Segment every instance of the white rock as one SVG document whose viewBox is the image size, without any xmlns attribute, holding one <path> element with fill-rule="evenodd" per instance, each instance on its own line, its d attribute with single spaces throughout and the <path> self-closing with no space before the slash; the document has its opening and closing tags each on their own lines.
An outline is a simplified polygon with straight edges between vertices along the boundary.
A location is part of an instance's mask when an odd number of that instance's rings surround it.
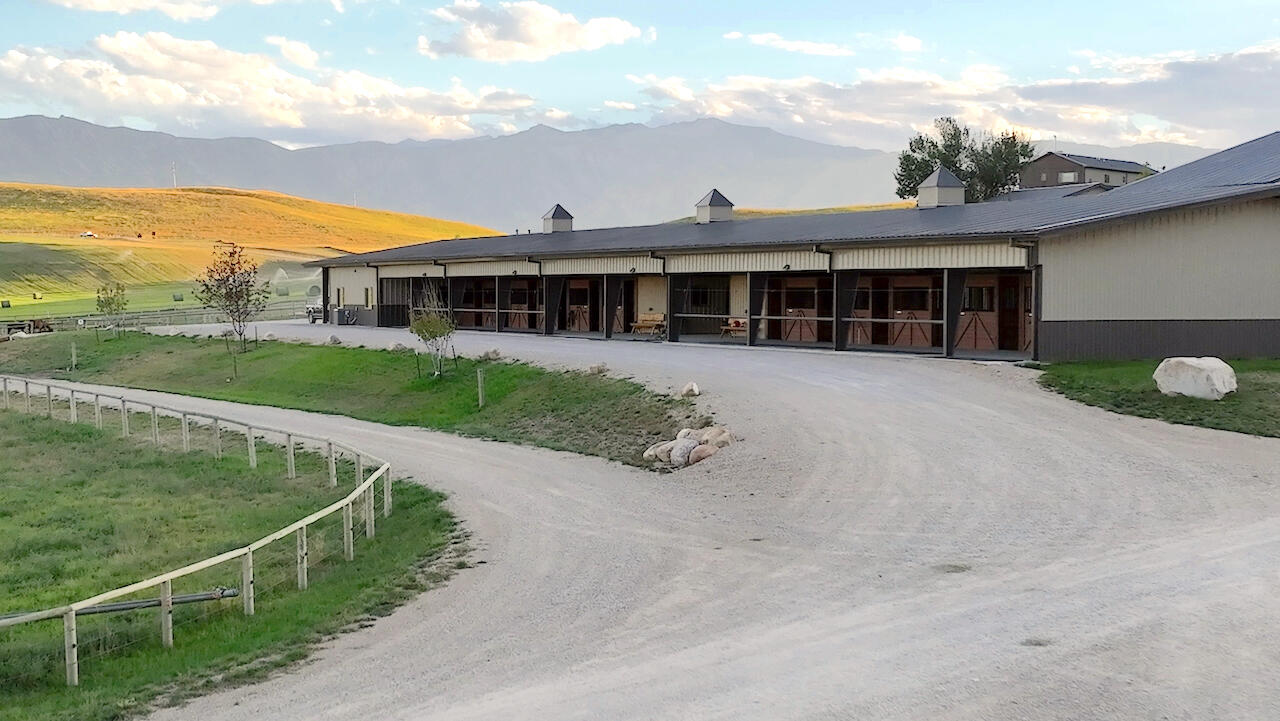
<svg viewBox="0 0 1280 721">
<path fill-rule="evenodd" d="M 727 447 L 733 443 L 734 439 L 732 433 L 726 429 L 722 429 L 723 432 L 705 440 L 704 443 L 719 448 Z"/>
<path fill-rule="evenodd" d="M 665 463 L 670 463 L 672 459 L 671 454 L 673 447 L 680 441 L 674 440 L 663 443 L 655 449 L 655 455 L 657 459 Z"/>
<path fill-rule="evenodd" d="M 679 393 L 679 397 L 691 397 L 700 395 L 700 390 L 696 382 L 690 381 L 683 387 Z"/>
<path fill-rule="evenodd" d="M 688 465 L 690 456 L 694 449 L 698 448 L 700 445 L 696 439 L 690 438 L 683 438 L 675 441 L 670 451 L 670 462 L 677 467 L 681 467 Z"/>
<path fill-rule="evenodd" d="M 689 428 L 682 428 L 678 433 L 676 437 L 677 440 L 687 438 L 691 436 L 696 432 L 695 429 Z"/>
<path fill-rule="evenodd" d="M 23 339 L 31 337 L 31 335 L 23 331 L 16 331 L 8 336 L 12 339 Z"/>
<path fill-rule="evenodd" d="M 277 336 L 273 333 L 268 333 L 262 336 L 262 340 L 269 341 L 273 341 L 277 340 Z"/>
<path fill-rule="evenodd" d="M 336 335 L 330 334 L 326 341 L 328 345 L 341 345 L 342 343 L 341 339 Z"/>
<path fill-rule="evenodd" d="M 659 442 L 652 445 L 643 453 L 644 460 L 653 461 L 658 459 L 657 453 L 658 449 L 669 442 L 663 441 L 665 442 Z"/>
<path fill-rule="evenodd" d="M 391 342 L 387 347 L 388 351 L 396 352 L 400 352 L 408 350 L 408 347 L 401 343 L 397 342 Z"/>
<path fill-rule="evenodd" d="M 604 362 L 595 364 L 588 367 L 588 373 L 596 375 L 604 375 L 608 371 L 608 367 Z"/>
<path fill-rule="evenodd" d="M 1160 392 L 1166 395 L 1181 395 L 1210 400 L 1220 400 L 1228 393 L 1237 391 L 1237 381 L 1235 373 L 1232 367 L 1218 357 L 1171 357 L 1163 360 L 1152 376 Z"/>
<path fill-rule="evenodd" d="M 693 465 L 714 455 L 721 449 L 714 445 L 701 445 L 692 450 L 689 456 L 688 464 Z"/>
</svg>

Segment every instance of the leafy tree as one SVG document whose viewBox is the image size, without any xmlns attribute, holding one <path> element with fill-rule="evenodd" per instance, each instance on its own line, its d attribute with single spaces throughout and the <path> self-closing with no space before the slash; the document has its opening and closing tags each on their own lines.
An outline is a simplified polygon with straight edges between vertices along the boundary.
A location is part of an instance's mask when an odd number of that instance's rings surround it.
<svg viewBox="0 0 1280 721">
<path fill-rule="evenodd" d="M 217 309 L 227 316 L 232 330 L 239 339 L 242 350 L 245 350 L 245 333 L 247 324 L 264 310 L 270 297 L 269 282 L 258 282 L 258 264 L 247 257 L 243 248 L 234 243 L 225 243 L 217 247 L 213 261 L 197 279 L 194 295 L 204 305 Z"/>
<path fill-rule="evenodd" d="M 97 290 L 96 301 L 97 312 L 111 321 L 113 329 L 117 329 L 123 319 L 128 303 L 125 293 L 125 285 L 118 283 L 105 285 Z"/>
<path fill-rule="evenodd" d="M 429 292 L 425 307 L 413 310 L 409 328 L 412 333 L 424 342 L 432 356 L 434 376 L 441 376 L 444 372 L 445 355 L 449 348 L 456 328 L 453 318 L 436 293 Z"/>
<path fill-rule="evenodd" d="M 936 136 L 919 134 L 909 141 L 908 148 L 899 155 L 899 165 L 894 176 L 897 183 L 897 195 L 902 198 L 916 197 L 919 184 L 941 165 L 952 171 L 965 185 L 967 202 L 984 201 L 1016 187 L 1019 172 L 1034 157 L 1034 145 L 1012 130 L 997 134 L 983 133 L 977 136 L 967 127 L 959 124 L 953 117 L 942 117 L 934 121 Z"/>
</svg>

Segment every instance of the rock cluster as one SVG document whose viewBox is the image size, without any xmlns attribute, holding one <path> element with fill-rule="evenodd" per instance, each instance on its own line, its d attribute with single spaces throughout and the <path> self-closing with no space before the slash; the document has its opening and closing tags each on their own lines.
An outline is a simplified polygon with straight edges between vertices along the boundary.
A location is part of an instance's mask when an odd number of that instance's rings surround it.
<svg viewBox="0 0 1280 721">
<path fill-rule="evenodd" d="M 643 455 L 644 460 L 670 465 L 678 468 L 698 463 L 714 455 L 722 448 L 731 445 L 734 441 L 732 433 L 722 426 L 712 426 L 704 429 L 685 428 L 681 430 L 675 439 L 655 444 L 646 450 Z"/>
<path fill-rule="evenodd" d="M 484 352 L 479 356 L 479 360 L 486 361 L 494 361 L 498 360 L 502 357 L 501 350 L 494 348 Z"/>
</svg>

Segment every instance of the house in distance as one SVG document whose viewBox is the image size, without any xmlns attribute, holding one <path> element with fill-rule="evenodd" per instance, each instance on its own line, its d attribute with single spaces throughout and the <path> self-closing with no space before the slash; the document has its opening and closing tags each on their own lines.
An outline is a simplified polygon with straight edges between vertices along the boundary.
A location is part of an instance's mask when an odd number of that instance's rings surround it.
<svg viewBox="0 0 1280 721">
<path fill-rule="evenodd" d="M 1031 161 L 1019 175 L 1019 185 L 1024 188 L 1033 188 L 1086 183 L 1120 186 L 1158 172 L 1149 166 L 1141 163 L 1058 152 L 1047 152 Z"/>
</svg>

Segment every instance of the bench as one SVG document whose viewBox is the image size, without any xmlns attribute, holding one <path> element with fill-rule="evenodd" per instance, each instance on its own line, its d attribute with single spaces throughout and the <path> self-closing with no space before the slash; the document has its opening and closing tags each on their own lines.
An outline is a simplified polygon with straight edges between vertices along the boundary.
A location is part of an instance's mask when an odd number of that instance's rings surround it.
<svg viewBox="0 0 1280 721">
<path fill-rule="evenodd" d="M 661 332 L 665 327 L 665 313 L 647 313 L 640 313 L 637 321 L 632 324 L 631 333 L 634 335 L 638 333 L 646 333 L 652 335 Z"/>
</svg>

